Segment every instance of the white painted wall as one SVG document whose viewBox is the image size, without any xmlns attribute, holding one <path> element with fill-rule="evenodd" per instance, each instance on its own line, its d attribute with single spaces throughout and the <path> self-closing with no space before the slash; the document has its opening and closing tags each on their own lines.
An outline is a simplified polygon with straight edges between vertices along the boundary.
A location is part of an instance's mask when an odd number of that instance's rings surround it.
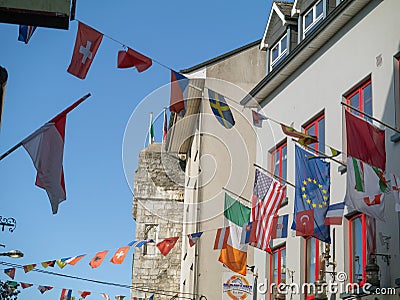
<svg viewBox="0 0 400 300">
<path fill-rule="evenodd" d="M 386 0 L 384 1 L 373 1 L 341 30 L 301 68 L 285 82 L 285 87 L 269 98 L 265 99 L 261 113 L 274 119 L 287 124 L 294 122 L 294 127 L 299 130 L 301 126 L 323 110 L 325 111 L 325 143 L 339 149 L 344 149 L 342 129 L 344 125 L 343 109 L 340 103 L 344 94 L 371 73 L 373 97 L 373 115 L 389 124 L 395 124 L 393 57 L 400 51 L 400 19 L 397 14 L 400 9 L 400 1 Z M 386 223 L 377 222 L 377 231 L 391 236 L 389 253 L 391 258 L 389 267 L 379 257 L 378 261 L 381 271 L 381 286 L 385 287 L 394 286 L 394 280 L 400 277 L 399 228 L 399 216 L 394 211 L 393 197 L 389 194 L 386 198 Z M 287 267 L 294 272 L 294 281 L 301 284 L 304 280 L 303 255 L 303 238 L 293 236 L 295 232 L 290 232 L 286 241 Z M 265 122 L 264 128 L 256 130 L 262 145 L 257 148 L 257 161 L 267 168 L 269 164 L 268 151 L 285 138 L 279 126 Z M 347 228 L 345 220 L 343 227 L 336 226 L 336 249 L 337 271 L 348 271 L 347 240 Z M 331 162 L 331 203 L 344 201 L 346 175 L 339 175 L 337 163 Z M 391 130 L 386 130 L 387 172 L 400 173 L 400 143 L 395 144 L 390 142 Z M 255 251 L 255 261 L 259 271 L 259 282 L 269 278 L 269 257 L 265 252 Z M 288 137 L 288 159 L 287 163 L 288 181 L 295 183 L 294 143 Z M 288 186 L 289 205 L 283 208 L 279 214 L 293 214 L 294 189 Z M 377 243 L 377 252 L 386 253 L 378 238 Z M 376 66 L 376 58 L 380 54 L 383 60 L 382 66 Z M 292 299 L 303 299 L 304 296 L 295 295 Z M 270 299 L 260 295 L 257 299 Z M 379 296 L 379 300 L 391 298 Z M 289 224 L 293 221 L 290 217 Z"/>
</svg>

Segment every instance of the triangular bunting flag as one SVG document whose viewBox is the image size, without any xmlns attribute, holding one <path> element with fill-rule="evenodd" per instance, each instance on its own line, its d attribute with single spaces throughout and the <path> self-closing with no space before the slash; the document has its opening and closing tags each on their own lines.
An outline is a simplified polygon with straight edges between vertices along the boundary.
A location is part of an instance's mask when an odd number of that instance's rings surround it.
<svg viewBox="0 0 400 300">
<path fill-rule="evenodd" d="M 10 277 L 12 279 L 14 279 L 16 270 L 16 268 L 7 268 L 9 269 L 4 269 L 4 273 Z"/>
<path fill-rule="evenodd" d="M 27 273 L 32 270 L 36 267 L 36 264 L 32 264 L 28 265 L 24 265 L 23 268 L 25 273 Z"/>
</svg>

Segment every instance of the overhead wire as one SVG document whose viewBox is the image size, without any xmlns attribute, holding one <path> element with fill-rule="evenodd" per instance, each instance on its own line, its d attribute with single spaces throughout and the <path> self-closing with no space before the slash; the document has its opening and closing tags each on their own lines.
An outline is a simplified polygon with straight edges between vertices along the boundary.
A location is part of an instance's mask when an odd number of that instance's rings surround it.
<svg viewBox="0 0 400 300">
<path fill-rule="evenodd" d="M 108 281 L 103 281 L 65 274 L 43 270 L 34 267 L 33 271 L 40 273 L 72 279 L 84 281 L 99 284 L 112 286 L 124 288 L 141 292 L 153 293 L 156 295 L 160 295 L 173 297 L 178 293 L 177 299 L 194 299 L 188 296 L 196 296 L 191 293 L 172 291 L 168 290 L 156 289 L 144 286 L 137 287 L 137 286 L 110 282 Z M 23 269 L 23 265 L 1 261 L 0 260 L 0 265 L 17 268 Z M 182 294 L 184 296 L 178 296 Z"/>
</svg>

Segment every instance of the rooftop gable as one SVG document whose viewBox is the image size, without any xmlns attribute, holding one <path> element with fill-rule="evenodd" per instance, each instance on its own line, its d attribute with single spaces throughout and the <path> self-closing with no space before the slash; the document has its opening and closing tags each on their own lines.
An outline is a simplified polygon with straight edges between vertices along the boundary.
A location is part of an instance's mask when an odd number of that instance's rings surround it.
<svg viewBox="0 0 400 300">
<path fill-rule="evenodd" d="M 289 24 L 296 24 L 296 21 L 292 18 L 291 13 L 293 5 L 293 2 L 278 1 L 274 1 L 272 5 L 267 23 L 262 40 L 261 39 L 260 49 L 265 50 L 269 46 L 267 42 L 269 36 L 273 33 L 271 28 L 272 24 L 275 24 L 279 19 L 282 23 L 282 26 L 286 26 Z"/>
</svg>

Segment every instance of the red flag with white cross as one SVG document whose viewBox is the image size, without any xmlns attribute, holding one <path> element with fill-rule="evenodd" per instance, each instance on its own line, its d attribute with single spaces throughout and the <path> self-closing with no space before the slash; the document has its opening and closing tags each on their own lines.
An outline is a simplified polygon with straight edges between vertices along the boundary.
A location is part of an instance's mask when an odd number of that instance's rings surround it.
<svg viewBox="0 0 400 300">
<path fill-rule="evenodd" d="M 126 247 L 122 247 L 117 250 L 114 255 L 111 259 L 110 262 L 114 263 L 115 264 L 121 264 L 124 260 L 130 248 L 130 246 L 124 246 Z"/>
<path fill-rule="evenodd" d="M 103 34 L 83 23 L 79 22 L 75 45 L 73 55 L 69 66 L 67 71 L 73 75 L 81 79 L 85 78 L 93 60 L 103 38 Z"/>
</svg>

